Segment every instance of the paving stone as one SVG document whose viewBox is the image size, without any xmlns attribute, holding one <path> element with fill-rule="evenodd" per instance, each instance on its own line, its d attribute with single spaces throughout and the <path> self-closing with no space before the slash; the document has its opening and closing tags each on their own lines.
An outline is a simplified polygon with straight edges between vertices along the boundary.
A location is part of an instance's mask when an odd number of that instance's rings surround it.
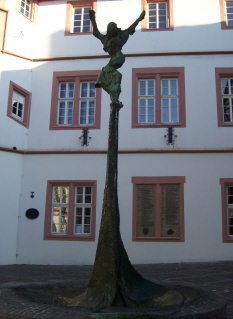
<svg viewBox="0 0 233 319">
<path fill-rule="evenodd" d="M 74 310 L 69 310 L 69 316 L 60 308 L 52 307 L 31 302 L 30 307 L 27 302 L 22 301 L 9 287 L 30 283 L 46 282 L 50 283 L 59 281 L 76 280 L 87 280 L 91 277 L 92 266 L 64 266 L 36 265 L 8 265 L 4 266 L 0 266 L 0 319 L 19 319 L 23 318 L 48 319 L 84 319 L 85 317 L 79 314 Z M 213 293 L 218 297 L 226 300 L 227 306 L 227 319 L 233 319 L 233 261 L 227 261 L 225 262 L 193 263 L 159 264 L 139 265 L 134 266 L 144 277 L 165 285 L 187 285 L 194 288 L 198 288 L 208 292 Z"/>
</svg>

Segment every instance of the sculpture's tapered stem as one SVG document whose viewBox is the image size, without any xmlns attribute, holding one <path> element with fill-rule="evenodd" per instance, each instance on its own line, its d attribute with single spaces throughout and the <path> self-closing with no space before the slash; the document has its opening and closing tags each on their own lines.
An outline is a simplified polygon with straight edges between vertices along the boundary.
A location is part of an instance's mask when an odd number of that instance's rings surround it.
<svg viewBox="0 0 233 319">
<path fill-rule="evenodd" d="M 146 280 L 136 271 L 130 262 L 122 241 L 120 233 L 120 216 L 119 212 L 117 188 L 118 170 L 118 130 L 119 110 L 123 105 L 120 103 L 111 103 L 109 126 L 108 148 L 107 161 L 106 178 L 103 202 L 102 216 L 98 243 L 92 276 L 89 283 L 88 288 L 83 296 L 82 304 L 88 305 L 93 307 L 102 308 L 112 306 L 135 306 L 146 300 L 150 299 L 163 294 L 166 290 L 163 286 L 157 285 Z"/>
</svg>

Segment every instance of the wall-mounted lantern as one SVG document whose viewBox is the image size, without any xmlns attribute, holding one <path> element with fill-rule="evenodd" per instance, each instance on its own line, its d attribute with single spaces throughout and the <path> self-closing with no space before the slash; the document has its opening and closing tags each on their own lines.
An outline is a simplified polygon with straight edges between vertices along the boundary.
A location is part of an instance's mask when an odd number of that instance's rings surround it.
<svg viewBox="0 0 233 319">
<path fill-rule="evenodd" d="M 89 144 L 89 139 L 91 139 L 91 137 L 89 137 L 89 130 L 86 128 L 85 127 L 82 131 L 82 134 L 79 138 L 82 140 L 81 145 L 84 146 L 84 145 L 88 146 Z"/>
<path fill-rule="evenodd" d="M 175 143 L 174 138 L 175 138 L 178 136 L 174 134 L 174 128 L 172 127 L 168 127 L 167 130 L 167 135 L 165 135 L 163 136 L 167 138 L 167 145 L 174 145 L 174 141 Z"/>
</svg>

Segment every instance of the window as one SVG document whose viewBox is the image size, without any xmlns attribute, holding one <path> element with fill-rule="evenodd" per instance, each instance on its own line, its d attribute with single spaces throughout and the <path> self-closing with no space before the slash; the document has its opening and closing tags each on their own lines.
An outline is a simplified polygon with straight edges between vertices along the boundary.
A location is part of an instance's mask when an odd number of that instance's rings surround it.
<svg viewBox="0 0 233 319">
<path fill-rule="evenodd" d="M 146 10 L 146 14 L 147 13 L 145 18 L 142 22 L 142 29 L 148 31 L 174 30 L 173 23 L 173 0 L 142 0 L 142 7 L 147 9 Z"/>
<path fill-rule="evenodd" d="M 19 12 L 29 19 L 33 21 L 35 20 L 35 18 L 37 11 L 37 0 L 18 0 L 19 2 Z"/>
<path fill-rule="evenodd" d="M 233 1 L 225 0 L 219 0 L 220 2 L 220 7 L 221 21 L 221 25 L 222 29 L 233 29 Z"/>
<path fill-rule="evenodd" d="M 96 199 L 96 181 L 48 181 L 47 190 L 45 221 L 45 239 L 64 240 L 95 240 L 95 221 Z"/>
<path fill-rule="evenodd" d="M 138 128 L 139 127 L 163 127 L 174 126 L 185 127 L 186 123 L 185 116 L 185 96 L 184 73 L 184 68 L 148 68 L 144 69 L 133 69 L 132 74 L 133 77 L 132 82 L 132 127 Z"/>
<path fill-rule="evenodd" d="M 132 177 L 133 189 L 133 241 L 184 241 L 184 189 L 185 177 L 179 176 L 172 177 Z"/>
<path fill-rule="evenodd" d="M 85 1 L 68 1 L 67 4 L 67 14 L 66 18 L 65 35 L 74 35 L 87 34 L 91 34 L 91 22 L 89 16 L 89 10 L 95 10 L 96 12 L 96 0 L 87 0 Z"/>
<path fill-rule="evenodd" d="M 21 0 L 20 8 L 20 12 L 28 18 L 30 17 L 31 9 L 31 1 L 29 0 Z"/>
<path fill-rule="evenodd" d="M 71 71 L 67 72 L 54 72 L 53 80 L 52 99 L 51 107 L 50 128 L 51 130 L 56 129 L 82 129 L 86 127 L 96 129 L 100 128 L 101 97 L 101 89 L 95 89 L 95 82 L 96 82 L 101 71 Z"/>
<path fill-rule="evenodd" d="M 233 125 L 233 68 L 216 68 L 215 72 L 216 74 L 216 87 L 217 103 L 218 125 L 219 127 L 223 126 L 227 127 L 228 126 L 232 127 Z"/>
<path fill-rule="evenodd" d="M 80 99 L 80 114 L 79 123 L 82 124 L 88 124 L 86 125 L 94 124 L 95 112 L 95 83 L 93 82 L 81 82 Z"/>
<path fill-rule="evenodd" d="M 10 84 L 8 100 L 7 116 L 24 126 L 28 128 L 29 126 L 29 113 L 30 107 L 31 93 L 16 84 L 11 81 L 10 80 Z"/>
<path fill-rule="evenodd" d="M 232 242 L 233 244 L 233 178 L 224 178 L 220 179 L 221 188 L 222 200 L 222 212 L 223 232 L 223 242 L 227 243 L 228 242 Z"/>
</svg>

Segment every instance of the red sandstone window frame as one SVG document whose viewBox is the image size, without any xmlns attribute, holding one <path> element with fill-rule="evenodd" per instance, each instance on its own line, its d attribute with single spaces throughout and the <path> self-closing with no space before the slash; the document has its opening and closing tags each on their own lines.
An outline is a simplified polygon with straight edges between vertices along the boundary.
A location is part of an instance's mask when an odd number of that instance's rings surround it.
<svg viewBox="0 0 233 319">
<path fill-rule="evenodd" d="M 233 127 L 233 121 L 231 122 L 224 122 L 223 112 L 222 107 L 222 102 L 221 83 L 221 79 L 226 78 L 233 78 L 233 68 L 217 68 L 215 69 L 216 85 L 216 90 L 217 108 L 217 113 L 218 127 Z"/>
<path fill-rule="evenodd" d="M 45 210 L 44 229 L 44 240 L 50 240 L 79 241 L 95 241 L 96 217 L 96 206 L 97 184 L 97 180 L 50 180 L 47 183 L 47 190 Z M 74 234 L 74 228 L 75 218 L 74 213 L 75 191 L 76 186 L 92 186 L 92 207 L 91 226 L 91 230 L 90 234 Z M 61 234 L 51 233 L 52 209 L 52 202 L 53 186 L 69 186 L 69 194 L 68 219 L 67 234 Z"/>
<path fill-rule="evenodd" d="M 229 0 L 219 0 L 220 8 L 220 13 L 221 25 L 221 29 L 224 30 L 232 30 L 233 28 L 233 26 L 228 26 L 227 21 L 226 3 Z"/>
<path fill-rule="evenodd" d="M 96 0 L 86 0 L 82 1 L 69 1 L 67 2 L 66 11 L 65 33 L 65 36 L 76 36 L 92 34 L 91 29 L 92 31 L 92 24 L 90 32 L 82 32 L 78 33 L 72 32 L 71 27 L 71 23 L 73 20 L 73 13 L 75 8 L 86 7 L 91 7 L 95 12 L 97 7 Z"/>
<path fill-rule="evenodd" d="M 221 192 L 222 210 L 222 227 L 223 243 L 233 243 L 233 236 L 229 236 L 228 232 L 227 211 L 227 186 L 233 186 L 233 178 L 220 178 Z"/>
<path fill-rule="evenodd" d="M 142 20 L 142 25 L 141 23 L 142 29 L 142 31 L 147 31 L 151 32 L 156 31 L 172 31 L 174 30 L 173 13 L 173 0 L 141 0 L 142 7 L 143 8 L 141 9 L 146 11 L 146 14 L 145 19 Z M 147 20 L 147 12 L 148 4 L 158 3 L 159 2 L 163 2 L 167 3 L 167 14 L 168 24 L 167 28 L 148 29 L 147 26 L 148 21 Z"/>
<path fill-rule="evenodd" d="M 21 13 L 20 9 L 21 7 L 21 0 L 17 0 L 17 9 L 19 13 L 27 19 L 28 19 L 32 22 L 35 23 L 37 18 L 38 10 L 38 1 L 36 0 L 31 0 L 31 6 L 30 15 L 28 18 L 25 14 Z"/>
<path fill-rule="evenodd" d="M 10 80 L 9 90 L 8 101 L 7 112 L 7 116 L 18 123 L 27 128 L 29 128 L 30 105 L 31 103 L 31 93 L 15 83 L 11 81 Z M 25 102 L 24 107 L 22 119 L 13 115 L 12 110 L 12 106 L 13 92 L 15 92 L 21 95 L 25 98 Z"/>
<path fill-rule="evenodd" d="M 134 241 L 155 242 L 153 241 L 160 242 L 184 242 L 184 190 L 185 176 L 157 176 L 153 177 L 151 176 L 149 177 L 132 177 L 133 189 L 133 204 L 132 239 Z M 156 189 L 155 211 L 155 216 L 160 222 L 155 224 L 155 232 L 157 234 L 153 237 L 137 237 L 136 232 L 136 228 L 137 218 L 136 214 L 137 210 L 137 185 L 155 185 Z M 179 197 L 180 211 L 180 237 L 161 237 L 161 189 L 160 185 L 179 185 L 180 199 Z"/>
<path fill-rule="evenodd" d="M 50 130 L 74 130 L 87 128 L 90 129 L 100 129 L 101 109 L 101 89 L 96 88 L 96 95 L 95 102 L 96 100 L 95 119 L 95 124 L 79 124 L 79 111 L 80 89 L 80 81 L 92 81 L 96 82 L 101 72 L 102 71 L 96 70 L 91 71 L 87 71 L 74 71 L 54 72 L 53 75 L 52 96 L 51 101 Z M 62 82 L 74 82 L 74 100 L 73 117 L 73 121 L 71 125 L 61 125 L 57 124 L 58 101 L 59 83 Z"/>
<path fill-rule="evenodd" d="M 132 69 L 132 128 L 156 128 L 154 127 L 166 128 L 171 126 L 174 127 L 186 127 L 186 118 L 185 95 L 185 82 L 184 67 L 175 67 L 169 68 L 163 67 L 165 68 L 136 68 Z M 166 79 L 168 78 L 177 79 L 178 81 L 179 110 L 179 122 L 177 123 L 167 122 L 169 123 L 162 123 L 161 118 L 161 96 L 160 83 L 161 79 Z M 138 81 L 142 79 L 155 79 L 155 97 L 156 101 L 155 106 L 155 123 L 138 123 Z"/>
</svg>

